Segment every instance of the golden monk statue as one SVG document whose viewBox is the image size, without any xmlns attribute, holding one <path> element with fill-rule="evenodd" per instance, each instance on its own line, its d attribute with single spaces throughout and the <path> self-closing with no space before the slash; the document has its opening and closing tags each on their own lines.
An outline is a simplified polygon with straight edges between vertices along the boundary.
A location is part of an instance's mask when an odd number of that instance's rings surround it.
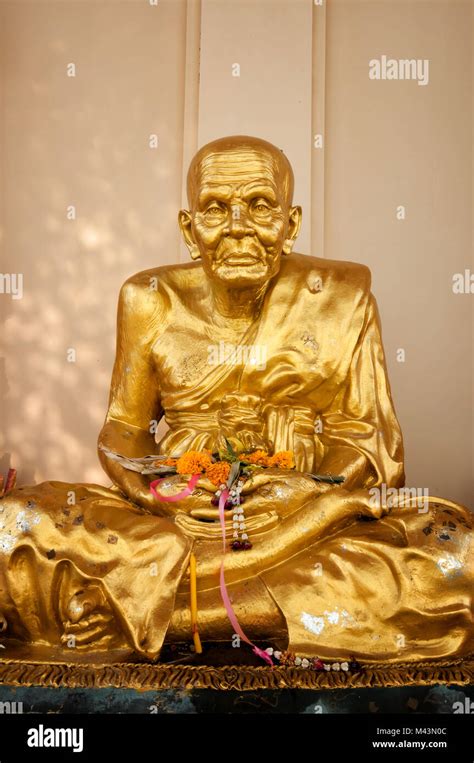
<svg viewBox="0 0 474 763">
<path fill-rule="evenodd" d="M 292 204 L 293 172 L 283 152 L 267 142 L 252 137 L 229 137 L 207 144 L 193 157 L 188 176 L 189 211 L 179 212 L 179 223 L 193 262 L 143 271 L 125 282 L 119 298 L 117 350 L 107 417 L 99 438 L 99 457 L 114 487 L 49 482 L 12 491 L 0 504 L 1 597 L 3 636 L 38 644 L 65 645 L 73 635 L 75 647 L 88 651 L 125 646 L 142 657 L 157 659 L 164 643 L 191 641 L 189 554 L 196 558 L 199 633 L 203 641 L 230 643 L 234 631 L 222 602 L 218 576 L 223 555 L 215 486 L 203 475 L 190 495 L 174 502 L 159 502 L 150 490 L 151 477 L 128 469 L 108 452 L 136 459 L 147 455 L 177 457 L 188 451 L 213 452 L 225 443 L 239 442 L 248 452 L 293 453 L 295 469 L 267 468 L 242 485 L 249 542 L 247 550 L 224 554 L 225 579 L 236 616 L 249 638 L 303 655 L 331 659 L 351 655 L 363 660 L 404 661 L 466 655 L 474 650 L 473 600 L 474 550 L 470 511 L 446 500 L 425 496 L 422 505 L 404 492 L 403 444 L 388 382 L 376 303 L 370 291 L 370 273 L 366 266 L 291 253 L 301 223 L 301 208 Z M 184 489 L 190 477 L 177 474 L 164 481 L 161 489 L 171 495 Z M 343 484 L 317 483 L 310 474 L 343 476 Z M 157 443 L 156 424 L 163 416 L 169 429 Z M 231 516 L 226 526 L 232 538 Z"/>
</svg>

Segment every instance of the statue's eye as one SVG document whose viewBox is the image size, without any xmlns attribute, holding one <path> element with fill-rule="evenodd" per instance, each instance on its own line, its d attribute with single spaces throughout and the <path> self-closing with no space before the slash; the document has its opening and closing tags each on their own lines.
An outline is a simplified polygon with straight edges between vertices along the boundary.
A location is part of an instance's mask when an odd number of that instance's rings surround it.
<svg viewBox="0 0 474 763">
<path fill-rule="evenodd" d="M 270 207 L 265 203 L 261 201 L 260 201 L 253 206 L 254 211 L 258 213 L 259 214 L 266 214 L 270 211 Z"/>
<path fill-rule="evenodd" d="M 214 216 L 218 215 L 222 215 L 225 211 L 220 207 L 216 205 L 212 205 L 206 209 L 205 214 L 208 215 Z"/>
</svg>

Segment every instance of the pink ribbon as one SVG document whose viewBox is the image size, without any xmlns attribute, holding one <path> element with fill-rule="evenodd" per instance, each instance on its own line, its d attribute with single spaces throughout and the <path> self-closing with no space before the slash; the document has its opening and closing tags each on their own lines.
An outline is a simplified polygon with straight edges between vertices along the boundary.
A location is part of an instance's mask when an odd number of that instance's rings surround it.
<svg viewBox="0 0 474 763">
<path fill-rule="evenodd" d="M 150 490 L 156 499 L 162 502 L 174 502 L 187 497 L 192 494 L 194 488 L 202 474 L 194 474 L 191 478 L 184 489 L 175 495 L 169 496 L 162 496 L 155 488 L 167 478 L 162 478 L 155 480 L 150 483 Z"/>
<path fill-rule="evenodd" d="M 270 656 L 266 652 L 255 645 L 248 638 L 243 631 L 238 621 L 232 606 L 225 582 L 224 567 L 224 563 L 226 548 L 225 508 L 225 504 L 230 494 L 227 488 L 222 491 L 219 501 L 219 517 L 221 525 L 223 542 L 223 556 L 220 569 L 220 590 L 223 603 L 227 613 L 228 618 L 234 629 L 234 631 L 240 638 L 251 646 L 254 653 L 261 658 L 271 666 L 273 666 L 273 662 Z"/>
</svg>

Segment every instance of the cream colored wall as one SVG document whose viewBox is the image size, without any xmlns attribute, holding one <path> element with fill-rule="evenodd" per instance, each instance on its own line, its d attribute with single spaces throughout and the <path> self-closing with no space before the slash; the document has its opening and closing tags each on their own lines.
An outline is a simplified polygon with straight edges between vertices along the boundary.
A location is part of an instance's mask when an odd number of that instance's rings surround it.
<svg viewBox="0 0 474 763">
<path fill-rule="evenodd" d="M 145 0 L 0 2 L 4 126 L 2 158 L 4 163 L 2 272 L 24 272 L 25 294 L 21 301 L 0 294 L 0 307 L 6 320 L 2 338 L 2 429 L 6 456 L 19 470 L 22 484 L 47 478 L 106 482 L 95 455 L 95 442 L 104 415 L 114 351 L 116 298 L 120 284 L 133 271 L 187 257 L 177 238 L 176 214 L 183 197 L 183 181 L 189 158 L 200 143 L 230 132 L 254 133 L 280 144 L 295 165 L 297 201 L 306 213 L 299 250 L 369 264 L 381 312 L 393 393 L 405 435 L 408 483 L 470 503 L 473 491 L 472 448 L 472 295 L 452 295 L 451 274 L 471 266 L 471 195 L 472 120 L 470 3 L 447 2 L 330 0 L 321 7 L 307 0 L 161 0 L 153 7 Z M 370 82 L 367 61 L 385 53 L 390 56 L 430 58 L 430 84 L 423 88 L 412 82 Z M 324 149 L 313 149 L 312 135 L 324 132 Z M 395 207 L 406 204 L 407 220 L 396 221 Z M 66 65 L 75 61 L 78 76 L 66 78 Z M 151 133 L 159 134 L 158 150 L 147 147 Z M 66 220 L 66 207 L 76 205 L 76 221 Z M 67 348 L 76 349 L 76 363 L 67 363 Z M 406 363 L 396 362 L 396 349 L 406 350 Z M 232 77 L 231 64 L 241 65 L 241 77 Z"/>
<path fill-rule="evenodd" d="M 200 72 L 198 141 L 200 146 L 223 135 L 243 134 L 256 135 L 277 145 L 284 151 L 292 164 L 295 176 L 295 198 L 302 201 L 306 208 L 298 245 L 308 252 L 310 245 L 311 119 L 312 31 L 312 2 L 280 0 L 241 0 L 237 3 L 230 3 L 219 0 L 202 0 L 201 39 L 201 68 Z"/>
<path fill-rule="evenodd" d="M 143 2 L 21 2 L 1 2 L 2 21 L 4 142 L 2 148 L 4 191 L 2 272 L 24 273 L 24 298 L 18 301 L 0 294 L 4 320 L 2 334 L 3 379 L 2 426 L 5 454 L 2 467 L 11 459 L 23 484 L 48 478 L 107 482 L 96 456 L 96 440 L 105 415 L 115 341 L 116 306 L 119 287 L 130 274 L 158 263 L 175 262 L 178 250 L 177 211 L 181 202 L 186 11 L 185 0 L 160 0 L 158 8 Z M 66 76 L 67 63 L 76 63 L 76 78 Z M 158 134 L 158 149 L 149 148 L 149 134 Z M 76 206 L 76 220 L 66 219 L 66 207 Z M 67 362 L 67 348 L 76 350 L 76 362 Z"/>
<path fill-rule="evenodd" d="M 468 268 L 474 273 L 472 246 L 472 2 L 364 2 L 357 0 L 330 0 L 327 11 L 325 199 L 325 257 L 360 261 L 372 268 L 374 292 L 379 304 L 392 389 L 405 440 L 408 486 L 428 487 L 431 494 L 454 498 L 474 507 L 473 436 L 473 294 L 455 295 L 452 290 L 452 275 Z M 430 62 L 430 81 L 426 87 L 411 81 L 370 81 L 367 62 L 384 54 L 394 58 L 427 58 Z M 396 207 L 406 206 L 406 220 L 397 220 Z M 397 349 L 405 349 L 405 363 L 396 362 Z"/>
</svg>

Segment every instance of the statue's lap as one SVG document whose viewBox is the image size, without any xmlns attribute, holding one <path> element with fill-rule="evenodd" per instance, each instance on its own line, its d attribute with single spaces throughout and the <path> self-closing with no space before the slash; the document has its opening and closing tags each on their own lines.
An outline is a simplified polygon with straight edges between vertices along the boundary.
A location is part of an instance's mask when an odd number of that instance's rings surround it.
<svg viewBox="0 0 474 763">
<path fill-rule="evenodd" d="M 238 615 L 257 637 L 285 641 L 298 653 L 326 657 L 343 654 L 392 660 L 415 659 L 473 652 L 474 632 L 472 621 L 474 578 L 474 552 L 468 514 L 460 507 L 435 501 L 426 510 L 398 509 L 380 520 L 358 520 L 321 541 L 311 542 L 303 550 L 273 567 L 246 572 L 245 553 L 240 551 L 242 575 L 228 586 Z M 14 491 L 1 502 L 2 611 L 19 613 L 11 619 L 18 632 L 55 643 L 61 633 L 59 601 L 74 591 L 65 589 L 80 576 L 83 581 L 102 584 L 112 605 L 121 607 L 131 631 L 143 632 L 143 623 L 123 599 L 125 579 L 131 602 L 139 591 L 143 602 L 157 611 L 156 627 L 168 632 L 167 638 L 183 638 L 189 619 L 188 585 L 183 578 L 192 546 L 199 561 L 200 548 L 221 556 L 221 538 L 190 538 L 172 521 L 143 511 L 127 501 L 117 490 L 99 486 L 51 482 Z M 199 606 L 203 638 L 232 639 L 232 628 L 224 619 L 217 580 L 200 593 Z M 157 600 L 172 576 L 176 579 L 175 588 L 168 597 L 166 614 Z M 272 544 L 279 531 L 278 523 L 256 538 L 256 543 Z M 34 588 L 38 604 L 33 612 L 22 587 Z M 273 508 L 278 515 L 278 499 L 272 494 Z M 73 568 L 75 577 L 65 575 L 65 568 Z M 153 580 L 152 567 L 156 564 L 159 576 Z"/>
</svg>

